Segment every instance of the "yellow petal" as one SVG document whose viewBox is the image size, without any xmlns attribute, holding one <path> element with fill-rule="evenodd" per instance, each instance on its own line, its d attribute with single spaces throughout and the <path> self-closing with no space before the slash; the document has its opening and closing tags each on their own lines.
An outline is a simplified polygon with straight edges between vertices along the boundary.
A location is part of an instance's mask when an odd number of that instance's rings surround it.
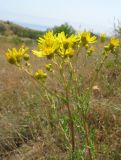
<svg viewBox="0 0 121 160">
<path fill-rule="evenodd" d="M 38 57 L 40 57 L 38 58 L 44 57 L 43 52 L 41 51 L 32 50 L 32 53 Z"/>
</svg>

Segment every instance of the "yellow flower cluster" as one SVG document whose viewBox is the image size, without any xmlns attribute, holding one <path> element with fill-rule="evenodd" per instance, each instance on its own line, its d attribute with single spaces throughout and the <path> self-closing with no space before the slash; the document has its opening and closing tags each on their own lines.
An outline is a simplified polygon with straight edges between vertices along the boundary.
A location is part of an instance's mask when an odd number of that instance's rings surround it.
<svg viewBox="0 0 121 160">
<path fill-rule="evenodd" d="M 6 53 L 6 57 L 9 63 L 14 64 L 18 64 L 22 61 L 22 57 L 26 60 L 30 59 L 29 58 L 29 55 L 25 52 L 29 49 L 28 48 L 22 47 L 18 50 L 15 49 L 17 48 L 13 48 L 10 50 L 9 48 L 8 51 Z"/>
<path fill-rule="evenodd" d="M 91 36 L 91 33 L 89 32 L 83 32 L 80 34 L 76 35 L 72 35 L 69 37 L 66 36 L 64 32 L 59 33 L 58 35 L 54 35 L 53 32 L 50 31 L 46 33 L 43 38 L 39 38 L 38 41 L 38 43 L 39 51 L 35 50 L 33 50 L 33 54 L 39 57 L 43 57 L 52 58 L 55 53 L 59 55 L 64 58 L 68 56 L 71 57 L 74 55 L 74 46 L 78 43 L 82 44 L 84 46 L 88 45 L 90 43 L 95 43 L 96 41 L 96 36 Z"/>
<path fill-rule="evenodd" d="M 40 58 L 43 57 L 52 58 L 56 59 L 55 56 L 60 56 L 61 58 L 72 57 L 75 55 L 75 50 L 79 52 L 80 52 L 80 49 L 84 47 L 86 50 L 86 54 L 90 57 L 95 50 L 94 46 L 91 44 L 93 44 L 97 41 L 97 37 L 89 32 L 81 32 L 81 33 L 69 36 L 65 35 L 65 33 L 63 32 L 56 34 L 55 34 L 51 31 L 50 31 L 46 33 L 45 34 L 44 36 L 39 38 L 38 41 L 38 46 L 39 50 L 32 50 L 33 54 Z M 27 61 L 28 61 L 30 57 L 29 56 L 26 52 L 28 49 L 29 48 L 22 47 L 18 50 L 17 50 L 14 48 L 10 50 L 9 48 L 6 54 L 7 61 L 18 66 L 22 60 L 22 58 L 26 61 Z M 106 56 L 110 53 L 116 53 L 117 49 L 120 45 L 119 39 L 112 37 L 107 43 L 104 47 L 104 52 L 102 53 L 106 55 Z M 44 79 L 48 76 L 47 75 L 43 70 L 40 69 L 35 72 L 34 77 L 38 79 Z M 45 69 L 48 71 L 52 72 L 53 71 L 52 66 L 50 63 L 45 65 Z M 99 36 L 101 42 L 105 42 L 106 40 L 106 33 L 105 35 L 104 33 Z M 26 63 L 27 66 L 30 64 L 27 62 Z"/>
<path fill-rule="evenodd" d="M 77 36 L 75 35 L 71 35 L 70 37 L 66 37 L 65 33 L 63 32 L 62 32 L 58 34 L 57 38 L 59 43 L 58 54 L 63 57 L 65 57 L 69 56 L 70 57 L 74 55 L 74 49 L 73 48 L 77 41 Z"/>
</svg>

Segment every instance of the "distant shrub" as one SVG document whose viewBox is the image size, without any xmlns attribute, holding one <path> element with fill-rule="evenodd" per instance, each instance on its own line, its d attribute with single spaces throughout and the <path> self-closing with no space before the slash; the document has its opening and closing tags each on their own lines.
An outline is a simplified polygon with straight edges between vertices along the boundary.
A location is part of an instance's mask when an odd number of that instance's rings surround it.
<svg viewBox="0 0 121 160">
<path fill-rule="evenodd" d="M 38 31 L 26 28 L 24 28 L 20 26 L 14 24 L 12 25 L 11 25 L 10 29 L 12 30 L 14 34 L 20 37 L 27 37 L 32 39 L 36 39 L 44 34 L 43 33 L 42 31 Z"/>
<path fill-rule="evenodd" d="M 24 43 L 23 42 L 23 40 L 17 36 L 15 36 L 12 38 L 12 42 L 17 45 Z"/>
<path fill-rule="evenodd" d="M 7 20 L 7 21 L 4 22 L 7 24 L 11 24 L 11 22 Z"/>
<path fill-rule="evenodd" d="M 6 29 L 3 23 L 0 23 L 0 34 L 2 34 L 3 35 L 6 30 Z"/>
<path fill-rule="evenodd" d="M 54 33 L 55 34 L 57 34 L 63 32 L 65 33 L 65 35 L 71 36 L 69 35 L 75 34 L 76 31 L 75 30 L 72 26 L 67 23 L 63 24 L 59 26 L 56 26 L 53 28 L 52 29 Z"/>
</svg>

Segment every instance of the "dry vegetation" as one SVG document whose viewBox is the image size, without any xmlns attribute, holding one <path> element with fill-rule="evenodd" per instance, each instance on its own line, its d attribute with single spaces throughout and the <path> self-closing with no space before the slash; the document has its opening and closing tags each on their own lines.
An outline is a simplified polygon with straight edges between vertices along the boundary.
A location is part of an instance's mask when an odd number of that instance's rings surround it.
<svg viewBox="0 0 121 160">
<path fill-rule="evenodd" d="M 63 137 L 62 133 L 60 129 L 56 124 L 51 117 L 50 112 L 51 112 L 50 105 L 43 96 L 43 89 L 38 89 L 38 85 L 36 81 L 21 71 L 7 63 L 5 59 L 5 53 L 7 49 L 17 45 L 13 41 L 7 38 L 0 37 L 0 160 L 60 160 L 62 159 L 67 160 L 69 155 L 67 153 L 63 141 Z M 112 66 L 109 70 L 103 69 L 102 73 L 98 80 L 96 84 L 100 89 L 98 96 L 93 95 L 91 99 L 91 108 L 90 112 L 88 116 L 88 122 L 90 126 L 93 126 L 97 129 L 95 130 L 96 136 L 95 140 L 96 148 L 96 160 L 121 160 L 121 65 L 116 66 Z M 91 75 L 91 66 L 93 70 L 93 58 L 87 65 L 84 71 L 85 76 L 87 76 L 87 84 L 89 80 Z M 38 63 L 33 56 L 32 60 L 32 64 L 40 66 L 42 62 Z M 32 49 L 35 43 L 28 44 Z M 99 50 L 101 44 L 97 45 L 97 50 Z M 110 63 L 108 61 L 107 65 Z"/>
</svg>

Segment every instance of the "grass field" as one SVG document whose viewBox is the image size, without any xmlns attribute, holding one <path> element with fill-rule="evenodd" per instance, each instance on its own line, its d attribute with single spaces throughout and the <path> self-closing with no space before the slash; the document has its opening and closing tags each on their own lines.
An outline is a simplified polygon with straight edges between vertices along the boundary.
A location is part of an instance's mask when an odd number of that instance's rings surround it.
<svg viewBox="0 0 121 160">
<path fill-rule="evenodd" d="M 65 146 L 65 139 L 61 128 L 56 120 L 52 115 L 54 105 L 61 105 L 61 102 L 55 103 L 51 103 L 44 94 L 43 88 L 41 88 L 37 82 L 24 72 L 13 66 L 6 61 L 5 53 L 8 48 L 14 47 L 19 48 L 23 43 L 27 45 L 30 49 L 36 48 L 36 41 L 32 40 L 28 38 L 23 38 L 12 36 L 5 36 L 1 35 L 0 38 L 0 160 L 67 160 L 69 159 L 69 155 Z M 100 75 L 94 85 L 97 85 L 100 89 L 98 95 L 92 94 L 90 102 L 90 110 L 88 114 L 88 126 L 95 128 L 95 144 L 96 160 L 121 160 L 121 65 L 116 66 L 114 65 L 108 69 L 104 67 Z M 92 76 L 92 72 L 94 68 L 94 64 L 95 58 L 91 58 L 86 64 L 83 68 L 79 68 L 81 69 L 86 80 L 84 84 L 86 86 L 89 82 Z M 37 68 L 41 67 L 45 60 L 38 60 L 32 55 L 30 50 L 31 59 L 31 63 L 33 66 L 33 68 Z M 54 87 L 58 90 L 62 90 L 61 86 L 59 86 L 53 81 L 52 77 L 49 77 L 49 82 L 50 87 Z M 99 42 L 96 47 L 97 52 L 99 52 L 101 48 L 102 44 Z M 83 56 L 80 59 L 78 66 L 80 66 L 85 60 Z M 106 64 L 108 66 L 111 64 L 109 59 Z M 81 145 L 81 138 L 76 137 Z M 60 113 L 67 112 L 62 108 Z"/>
</svg>

